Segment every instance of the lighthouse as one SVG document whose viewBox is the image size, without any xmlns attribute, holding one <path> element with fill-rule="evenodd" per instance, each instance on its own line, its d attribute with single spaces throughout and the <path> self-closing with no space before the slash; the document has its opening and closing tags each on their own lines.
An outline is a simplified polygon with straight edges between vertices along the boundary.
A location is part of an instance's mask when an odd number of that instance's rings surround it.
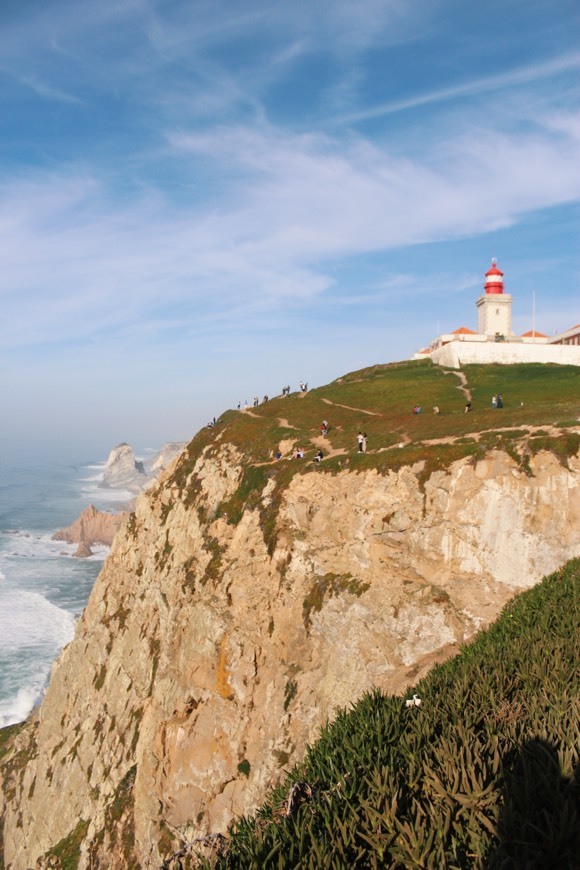
<svg viewBox="0 0 580 870">
<path fill-rule="evenodd" d="M 497 266 L 496 260 L 492 259 L 492 267 L 485 273 L 484 294 L 476 302 L 478 313 L 478 333 L 499 339 L 507 338 L 511 333 L 511 295 L 504 293 L 503 273 Z"/>
</svg>

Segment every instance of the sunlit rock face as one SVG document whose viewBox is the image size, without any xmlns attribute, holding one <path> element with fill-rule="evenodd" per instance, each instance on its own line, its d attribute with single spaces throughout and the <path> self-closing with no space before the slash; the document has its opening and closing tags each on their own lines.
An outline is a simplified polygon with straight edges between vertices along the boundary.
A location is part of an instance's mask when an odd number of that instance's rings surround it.
<svg viewBox="0 0 580 870">
<path fill-rule="evenodd" d="M 184 485 L 171 473 L 138 499 L 136 509 L 119 532 L 73 639 L 55 666 L 45 700 L 35 718 L 17 739 L 23 764 L 4 776 L 5 865 L 15 870 L 48 865 L 47 850 L 76 830 L 82 832 L 80 868 L 159 866 L 171 831 L 176 827 L 189 839 L 209 831 L 223 831 L 233 816 L 253 810 L 339 706 L 348 705 L 373 685 L 398 694 L 495 618 L 509 598 L 580 553 L 580 502 L 577 459 L 566 469 L 548 452 L 530 459 L 533 476 L 525 476 L 504 452 L 492 452 L 476 464 L 465 459 L 423 481 L 422 463 L 380 476 L 377 472 L 306 473 L 294 477 L 276 501 L 267 483 L 257 503 L 230 523 L 217 508 L 236 492 L 241 476 L 241 456 L 227 443 L 218 451 L 200 453 Z"/>
</svg>

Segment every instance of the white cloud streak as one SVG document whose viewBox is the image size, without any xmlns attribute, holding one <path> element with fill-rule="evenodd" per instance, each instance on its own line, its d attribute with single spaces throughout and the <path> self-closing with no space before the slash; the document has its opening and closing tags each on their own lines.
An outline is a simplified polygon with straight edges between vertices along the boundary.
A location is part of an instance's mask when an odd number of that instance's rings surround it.
<svg viewBox="0 0 580 870">
<path fill-rule="evenodd" d="M 327 122 L 330 125 L 349 125 L 441 102 L 493 92 L 528 84 L 580 69 L 580 53 L 572 53 L 562 57 L 489 76 L 445 88 L 438 89 L 401 100 L 397 100 L 334 117 Z"/>
<path fill-rule="evenodd" d="M 202 158 L 238 171 L 228 200 L 210 209 L 193 201 L 176 212 L 170 200 L 158 193 L 121 206 L 113 204 L 103 182 L 89 175 L 56 176 L 6 184 L 0 192 L 0 224 L 5 245 L 0 260 L 8 301 L 0 331 L 5 344 L 57 341 L 73 334 L 77 340 L 107 330 L 122 330 L 135 321 L 151 320 L 153 332 L 167 330 L 176 317 L 167 313 L 174 308 L 195 322 L 209 321 L 225 306 L 230 327 L 275 307 L 304 305 L 333 286 L 335 266 L 349 257 L 444 239 L 456 239 L 514 223 L 523 214 L 580 198 L 577 122 L 561 116 L 545 119 L 543 132 L 533 137 L 510 136 L 492 130 L 472 136 L 461 134 L 453 144 L 447 143 L 448 163 L 436 170 L 417 161 L 391 157 L 388 151 L 358 137 L 345 143 L 322 135 L 283 136 L 273 129 L 230 128 L 202 135 L 172 134 L 168 139 L 181 160 Z"/>
</svg>

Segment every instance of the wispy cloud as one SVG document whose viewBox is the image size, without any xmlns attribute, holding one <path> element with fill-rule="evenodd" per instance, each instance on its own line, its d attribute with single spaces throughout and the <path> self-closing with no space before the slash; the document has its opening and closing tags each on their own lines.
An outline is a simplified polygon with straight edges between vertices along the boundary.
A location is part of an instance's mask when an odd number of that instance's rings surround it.
<svg viewBox="0 0 580 870">
<path fill-rule="evenodd" d="M 518 86 L 545 79 L 564 73 L 572 72 L 580 68 L 580 53 L 573 53 L 540 63 L 485 77 L 445 88 L 437 89 L 400 100 L 395 100 L 329 119 L 328 124 L 351 124 L 458 98 L 468 97 Z"/>
<path fill-rule="evenodd" d="M 102 181 L 91 175 L 51 176 L 8 184 L 0 191 L 0 218 L 5 246 L 1 261 L 5 285 L 13 296 L 2 325 L 4 342 L 17 344 L 93 335 L 103 330 L 120 330 L 136 319 L 151 319 L 156 333 L 170 328 L 175 310 L 199 324 L 225 307 L 230 324 L 238 325 L 273 307 L 302 305 L 334 286 L 336 267 L 349 257 L 446 239 L 456 239 L 511 224 L 530 211 L 568 202 L 580 196 L 580 171 L 576 157 L 575 126 L 559 117 L 556 123 L 545 118 L 544 133 L 533 138 L 488 131 L 489 139 L 461 134 L 453 146 L 445 144 L 452 157 L 436 171 L 417 160 L 402 159 L 359 137 L 344 142 L 324 135 L 283 135 L 274 129 L 229 128 L 201 135 L 171 134 L 168 141 L 181 159 L 205 159 L 234 171 L 227 201 L 218 198 L 212 208 L 195 198 L 175 211 L 171 199 L 157 190 L 119 206 Z M 29 323 L 25 332 L 14 328 L 20 317 Z M 28 310 L 34 298 L 38 319 Z"/>
<path fill-rule="evenodd" d="M 38 95 L 49 100 L 53 100 L 64 103 L 81 104 L 82 100 L 71 94 L 63 91 L 58 88 L 52 87 L 48 83 L 31 76 L 22 76 L 19 80 L 23 85 L 29 88 Z"/>
</svg>

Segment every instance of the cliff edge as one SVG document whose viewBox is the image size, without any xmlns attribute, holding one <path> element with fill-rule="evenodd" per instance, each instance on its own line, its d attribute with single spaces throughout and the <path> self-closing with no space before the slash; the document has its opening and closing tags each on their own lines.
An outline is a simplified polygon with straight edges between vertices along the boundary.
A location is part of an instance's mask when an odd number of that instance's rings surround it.
<svg viewBox="0 0 580 870">
<path fill-rule="evenodd" d="M 549 430 L 539 408 L 525 429 L 521 403 L 491 428 L 483 411 L 476 432 L 472 417 L 450 410 L 447 419 L 414 420 L 396 397 L 404 373 L 416 384 L 416 371 L 384 369 L 307 395 L 272 401 L 256 415 L 227 413 L 212 430 L 202 430 L 163 479 L 141 496 L 119 532 L 72 640 L 55 665 L 45 700 L 31 721 L 17 733 L 3 763 L 3 813 L 6 868 L 49 867 L 58 843 L 78 844 L 79 867 L 157 867 L 178 840 L 224 830 L 232 817 L 253 810 L 334 712 L 374 686 L 398 694 L 494 619 L 509 598 L 580 553 L 578 426 Z M 441 408 L 458 399 L 444 372 L 424 368 L 423 392 Z M 321 463 L 310 462 L 320 438 L 318 421 L 332 417 Z M 358 456 L 355 435 L 364 422 L 370 452 Z M 276 448 L 287 458 L 298 443 L 306 447 L 306 460 L 274 459 Z M 389 388 L 389 411 L 384 410 L 385 387 Z"/>
</svg>

